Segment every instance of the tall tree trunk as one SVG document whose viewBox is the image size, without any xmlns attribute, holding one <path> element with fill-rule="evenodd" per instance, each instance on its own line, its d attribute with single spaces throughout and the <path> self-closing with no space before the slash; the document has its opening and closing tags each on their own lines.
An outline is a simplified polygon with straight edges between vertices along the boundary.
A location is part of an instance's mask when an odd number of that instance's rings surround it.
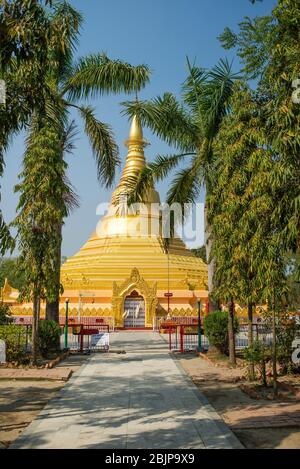
<svg viewBox="0 0 300 469">
<path fill-rule="evenodd" d="M 228 331 L 229 351 L 229 360 L 231 364 L 235 365 L 236 363 L 235 344 L 234 323 L 234 310 L 235 308 L 233 299 L 229 302 L 228 309 L 229 310 L 228 317 Z"/>
<path fill-rule="evenodd" d="M 266 361 L 264 358 L 261 363 L 262 380 L 262 382 L 263 386 L 267 387 L 267 383 L 266 370 Z"/>
<path fill-rule="evenodd" d="M 61 257 L 62 231 L 62 222 L 57 229 L 57 239 L 56 254 L 54 262 L 55 262 L 55 274 L 54 297 L 55 297 L 53 301 L 46 301 L 46 319 L 55 321 L 55 322 L 59 323 L 59 308 L 60 286 L 60 279 Z"/>
<path fill-rule="evenodd" d="M 278 393 L 277 376 L 277 354 L 276 333 L 276 308 L 275 291 L 274 293 L 273 299 L 272 316 L 272 361 L 273 381 L 273 389 L 275 397 Z"/>
<path fill-rule="evenodd" d="M 205 240 L 206 256 L 208 268 L 208 281 L 209 303 L 209 312 L 211 312 L 219 309 L 219 304 L 211 297 L 213 290 L 213 280 L 215 269 L 215 259 L 210 259 L 212 247 L 213 242 L 211 236 L 211 228 L 207 220 L 207 205 L 205 205 L 204 213 L 205 231 Z"/>
<path fill-rule="evenodd" d="M 33 301 L 33 311 L 32 332 L 32 364 L 36 365 L 39 352 L 39 331 L 40 309 L 40 295 L 38 291 L 34 296 Z"/>
<path fill-rule="evenodd" d="M 252 347 L 253 345 L 253 304 L 252 302 L 248 302 L 248 347 Z M 255 379 L 255 372 L 254 363 L 250 361 L 249 366 L 249 380 L 252 381 Z"/>
</svg>

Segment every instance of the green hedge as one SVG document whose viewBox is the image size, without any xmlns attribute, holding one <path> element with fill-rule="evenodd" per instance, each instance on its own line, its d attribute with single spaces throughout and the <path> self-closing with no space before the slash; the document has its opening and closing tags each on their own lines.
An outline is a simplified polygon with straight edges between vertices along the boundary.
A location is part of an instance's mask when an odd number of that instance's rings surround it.
<svg viewBox="0 0 300 469">
<path fill-rule="evenodd" d="M 226 354 L 228 353 L 228 311 L 216 311 L 208 314 L 204 319 L 204 335 L 209 339 L 209 344 L 216 347 L 221 353 Z M 235 316 L 234 323 L 234 330 L 236 334 L 239 330 L 239 323 L 237 318 Z"/>
<path fill-rule="evenodd" d="M 47 356 L 49 352 L 50 353 L 59 349 L 59 344 L 60 340 L 61 330 L 60 326 L 55 321 L 49 320 L 44 320 L 40 321 L 39 328 L 39 342 L 40 350 L 43 356 Z"/>
<path fill-rule="evenodd" d="M 10 324 L 8 325 L 0 325 L 0 338 L 6 342 L 6 357 L 7 361 L 12 361 L 19 360 L 23 358 L 26 352 L 25 348 L 26 346 L 26 328 L 24 327 Z"/>
</svg>

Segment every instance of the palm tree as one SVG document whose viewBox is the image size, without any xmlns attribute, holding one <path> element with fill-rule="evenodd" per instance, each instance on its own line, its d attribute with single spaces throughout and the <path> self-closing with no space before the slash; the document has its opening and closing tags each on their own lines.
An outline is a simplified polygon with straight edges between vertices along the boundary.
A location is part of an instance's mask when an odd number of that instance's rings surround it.
<svg viewBox="0 0 300 469">
<path fill-rule="evenodd" d="M 205 187 L 206 193 L 209 193 L 213 184 L 213 169 L 214 156 L 212 144 L 217 135 L 223 118 L 229 112 L 229 102 L 233 92 L 234 80 L 238 78 L 237 74 L 233 73 L 232 67 L 227 60 L 221 60 L 210 72 L 193 65 L 187 60 L 189 72 L 188 76 L 182 87 L 182 102 L 178 101 L 174 95 L 167 93 L 160 97 L 147 101 L 126 102 L 124 112 L 130 116 L 137 115 L 142 124 L 146 125 L 158 136 L 176 149 L 173 155 L 158 155 L 154 161 L 148 164 L 135 180 L 128 181 L 128 194 L 129 202 L 140 201 L 147 188 L 154 182 L 165 178 L 170 171 L 183 162 L 188 160 L 187 166 L 177 172 L 170 186 L 167 196 L 167 204 L 178 203 L 183 207 L 187 203 L 195 203 L 200 193 L 201 189 Z M 210 296 L 210 309 L 215 307 L 211 296 L 213 284 L 214 261 L 210 256 L 212 241 L 210 234 L 211 230 L 206 218 L 205 230 L 206 238 L 206 253 L 208 264 L 208 284 Z M 205 210 L 206 214 L 209 208 L 206 204 Z"/>
<path fill-rule="evenodd" d="M 73 56 L 81 18 L 76 11 L 64 1 L 50 20 L 60 29 L 61 9 L 65 9 L 76 18 L 77 29 L 68 29 L 63 50 L 55 45 L 49 48 L 46 74 L 47 94 L 43 97 L 45 104 L 45 116 L 36 110 L 32 115 L 24 160 L 24 166 L 21 176 L 22 182 L 15 188 L 21 193 L 15 225 L 18 227 L 20 255 L 20 267 L 25 271 L 28 281 L 22 295 L 33 298 L 34 309 L 33 314 L 34 319 L 33 336 L 34 360 L 37 355 L 37 347 L 38 325 L 41 299 L 47 298 L 47 318 L 58 321 L 59 311 L 61 240 L 61 232 L 63 221 L 69 210 L 77 202 L 65 174 L 67 165 L 64 160 L 64 152 L 73 148 L 67 141 L 69 114 L 71 108 L 77 109 L 84 122 L 85 132 L 89 138 L 97 166 L 97 172 L 100 182 L 108 186 L 113 182 L 116 166 L 119 162 L 118 150 L 110 126 L 96 119 L 94 111 L 91 107 L 78 103 L 79 99 L 108 93 L 129 92 L 141 89 L 149 80 L 149 69 L 143 65 L 135 67 L 118 60 L 111 60 L 104 54 L 95 54 L 79 60 L 77 64 L 73 64 Z"/>
<path fill-rule="evenodd" d="M 111 185 L 114 179 L 116 167 L 119 163 L 119 152 L 110 126 L 98 120 L 95 116 L 94 110 L 89 106 L 78 104 L 78 98 L 86 98 L 91 95 L 109 93 L 128 92 L 140 89 L 148 81 L 149 73 L 147 66 L 140 66 L 134 67 L 121 61 L 111 60 L 104 54 L 98 54 L 81 59 L 77 65 L 68 67 L 67 73 L 64 68 L 58 69 L 55 78 L 55 88 L 52 93 L 59 104 L 60 120 L 63 121 L 66 117 L 70 108 L 76 108 L 84 122 L 85 133 L 89 138 L 92 150 L 97 166 L 97 174 L 99 181 L 107 187 Z M 61 225 L 57 230 L 59 241 L 58 243 L 57 264 L 57 296 L 55 300 L 47 303 L 46 316 L 50 319 L 58 320 L 59 291 L 61 238 Z"/>
<path fill-rule="evenodd" d="M 68 135 L 72 135 L 72 126 L 66 135 L 58 134 L 57 128 L 45 124 L 39 128 L 34 120 L 27 139 L 22 171 L 20 175 L 20 182 L 15 189 L 21 193 L 17 209 L 18 213 L 14 223 L 18 231 L 18 242 L 20 254 L 18 261 L 19 271 L 23 273 L 25 282 L 20 290 L 22 299 L 32 300 L 33 304 L 32 351 L 32 359 L 35 364 L 38 354 L 38 334 L 41 299 L 50 298 L 54 299 L 57 293 L 57 259 L 60 240 L 58 229 L 71 206 L 77 203 L 66 175 L 66 164 L 62 157 L 64 151 L 68 151 L 71 144 L 67 142 Z"/>
<path fill-rule="evenodd" d="M 6 102 L 0 106 L 0 175 L 2 176 L 4 168 L 4 156 L 12 137 L 26 127 L 33 112 L 38 113 L 43 116 L 47 113 L 44 98 L 50 94 L 46 79 L 49 51 L 55 49 L 63 54 L 68 47 L 70 42 L 77 34 L 81 17 L 70 5 L 63 1 L 44 0 L 44 1 L 12 0 L 0 2 L 0 79 L 4 80 L 6 91 Z M 3 256 L 8 249 L 12 250 L 15 244 L 8 228 L 4 221 L 0 209 L 0 250 Z"/>
</svg>

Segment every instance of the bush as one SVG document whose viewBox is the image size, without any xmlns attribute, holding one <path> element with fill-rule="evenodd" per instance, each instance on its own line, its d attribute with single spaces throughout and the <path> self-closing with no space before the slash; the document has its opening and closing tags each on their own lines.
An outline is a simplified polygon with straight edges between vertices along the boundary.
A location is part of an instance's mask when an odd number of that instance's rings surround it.
<svg viewBox="0 0 300 469">
<path fill-rule="evenodd" d="M 61 332 L 61 328 L 57 322 L 49 320 L 42 320 L 39 325 L 39 347 L 42 355 L 45 356 L 50 352 L 56 351 L 59 347 L 59 344 Z"/>
<path fill-rule="evenodd" d="M 5 341 L 6 345 L 6 357 L 7 361 L 21 360 L 25 356 L 26 352 L 26 328 L 21 326 L 14 325 L 8 324 L 10 325 L 0 325 L 0 339 Z"/>
<path fill-rule="evenodd" d="M 7 323 L 11 322 L 11 317 L 10 319 L 11 314 L 9 306 L 5 304 L 2 302 L 0 302 L 0 324 L 9 324 Z"/>
<path fill-rule="evenodd" d="M 293 349 L 292 344 L 297 335 L 299 328 L 295 320 L 295 318 L 291 318 L 288 312 L 284 311 L 276 311 L 276 331 L 277 353 L 277 360 L 280 365 L 281 369 L 281 373 L 291 372 L 295 369 L 295 365 L 292 361 L 292 355 Z M 265 325 L 271 330 L 272 326 L 272 311 L 266 311 L 263 316 Z"/>
<path fill-rule="evenodd" d="M 208 339 L 210 345 L 215 346 L 223 355 L 228 353 L 228 311 L 216 311 L 207 315 L 204 319 L 204 334 Z M 239 330 L 239 323 L 237 318 L 235 316 L 234 321 L 234 331 L 236 334 Z"/>
<path fill-rule="evenodd" d="M 291 372 L 294 370 L 295 366 L 292 361 L 292 355 L 293 349 L 292 344 L 294 340 L 297 336 L 298 326 L 296 323 L 295 319 L 291 319 L 284 317 L 279 318 L 278 325 L 276 329 L 277 347 L 277 359 L 281 367 L 281 372 L 284 373 Z"/>
<path fill-rule="evenodd" d="M 252 346 L 244 349 L 244 356 L 245 360 L 254 365 L 258 366 L 261 376 L 262 384 L 266 386 L 267 385 L 266 376 L 266 362 L 270 360 L 271 356 L 271 347 L 258 340 L 254 340 Z"/>
</svg>

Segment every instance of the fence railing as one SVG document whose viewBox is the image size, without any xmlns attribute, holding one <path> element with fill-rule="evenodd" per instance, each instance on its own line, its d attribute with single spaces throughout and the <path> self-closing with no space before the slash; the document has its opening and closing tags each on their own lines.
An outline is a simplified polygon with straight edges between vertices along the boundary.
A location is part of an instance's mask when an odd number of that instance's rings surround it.
<svg viewBox="0 0 300 469">
<path fill-rule="evenodd" d="M 164 319 L 166 318 L 154 318 L 153 330 L 160 330 L 162 324 L 169 323 L 181 325 L 179 324 L 185 324 L 189 325 L 198 324 L 198 317 L 196 316 L 171 316 L 173 317 L 169 320 Z M 201 315 L 201 321 L 203 325 L 203 322 L 204 316 Z"/>
<path fill-rule="evenodd" d="M 61 326 L 62 332 L 60 339 L 61 349 L 62 349 L 66 346 L 65 342 L 67 338 L 67 349 L 74 351 L 80 351 L 81 353 L 85 351 L 97 351 L 101 350 L 108 351 L 109 349 L 109 336 L 110 330 L 109 325 L 105 324 L 94 323 L 86 324 L 70 323 L 69 321 L 68 326 L 67 337 L 65 326 Z"/>
<path fill-rule="evenodd" d="M 108 325 L 111 331 L 114 331 L 114 317 L 110 316 L 84 316 L 80 317 L 80 322 L 77 317 L 73 316 L 69 316 L 67 322 L 73 324 L 78 323 L 86 325 Z M 23 325 L 32 325 L 32 316 L 23 316 L 13 316 L 10 318 L 13 323 Z M 65 316 L 60 316 L 59 320 L 60 326 L 65 325 Z"/>
<path fill-rule="evenodd" d="M 60 347 L 62 351 L 66 345 L 69 350 L 82 352 L 87 351 L 109 350 L 109 335 L 111 331 L 109 324 L 105 324 L 97 322 L 85 323 L 87 324 L 72 322 L 72 320 L 68 322 L 67 336 L 65 332 L 65 324 L 61 321 Z M 20 332 L 23 328 L 25 332 L 25 341 L 24 338 L 24 334 L 19 334 L 19 341 L 17 346 L 21 347 L 21 336 L 22 338 L 22 347 L 26 352 L 30 352 L 32 342 L 31 338 L 32 328 L 32 320 L 24 322 L 16 321 L 14 324 L 20 328 Z"/>
<path fill-rule="evenodd" d="M 173 322 L 161 323 L 161 332 L 166 333 L 169 347 L 169 350 L 182 352 L 197 350 L 199 345 L 198 330 L 198 322 L 193 324 L 177 324 Z M 263 341 L 266 345 L 270 345 L 272 342 L 272 335 L 271 330 L 262 324 L 253 324 L 253 338 L 257 340 Z M 248 324 L 241 324 L 240 327 L 239 333 L 235 335 L 235 346 L 236 350 L 240 350 L 244 348 L 248 347 Z M 204 334 L 203 328 L 201 328 L 201 347 L 204 351 L 209 349 L 209 343 L 208 339 Z"/>
</svg>

